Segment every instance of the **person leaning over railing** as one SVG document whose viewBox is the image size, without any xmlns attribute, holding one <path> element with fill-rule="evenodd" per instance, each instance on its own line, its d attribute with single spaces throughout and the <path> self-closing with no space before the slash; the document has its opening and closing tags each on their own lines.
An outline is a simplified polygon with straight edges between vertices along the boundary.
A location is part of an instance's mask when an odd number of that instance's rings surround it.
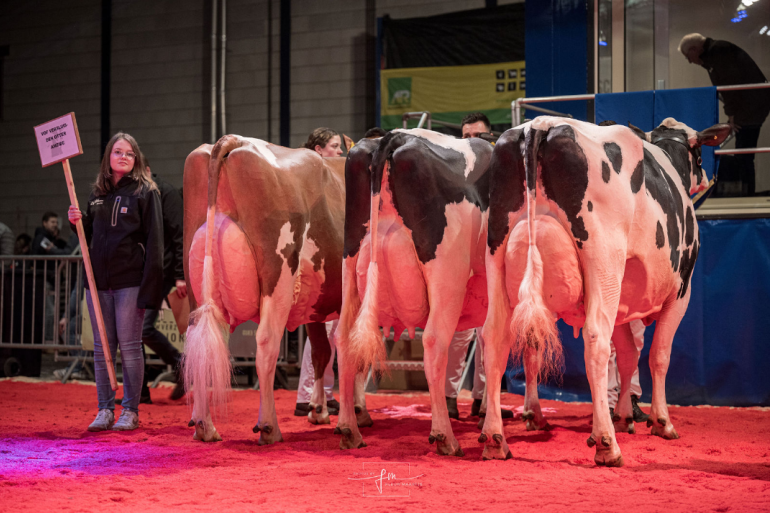
<svg viewBox="0 0 770 513">
<path fill-rule="evenodd" d="M 763 83 L 768 81 L 759 67 L 747 52 L 736 45 L 727 41 L 715 40 L 694 32 L 683 37 L 678 48 L 690 64 L 701 65 L 708 73 L 713 86 L 722 86 Z M 761 127 L 770 112 L 770 89 L 761 89 L 729 91 L 721 91 L 720 96 L 724 106 L 724 111 L 735 134 L 735 149 L 757 148 Z M 748 194 L 753 195 L 755 191 L 755 177 L 754 154 L 738 156 L 743 161 L 748 185 Z"/>
<path fill-rule="evenodd" d="M 92 290 L 87 290 L 87 300 L 94 336 L 94 363 L 99 411 L 95 420 L 88 426 L 88 431 L 117 430 L 132 430 L 138 428 L 138 407 L 144 371 L 144 360 L 142 354 L 142 329 L 145 308 L 159 309 L 162 301 L 163 265 L 163 232 L 160 196 L 156 185 L 147 173 L 138 143 L 129 134 L 117 132 L 107 145 L 85 214 L 72 204 L 67 215 L 72 224 L 81 219 L 88 243 L 95 282 L 111 353 L 115 355 L 119 344 L 121 352 L 124 394 L 120 418 L 114 422 L 115 392 L 111 388 L 99 331 L 92 301 Z"/>
</svg>

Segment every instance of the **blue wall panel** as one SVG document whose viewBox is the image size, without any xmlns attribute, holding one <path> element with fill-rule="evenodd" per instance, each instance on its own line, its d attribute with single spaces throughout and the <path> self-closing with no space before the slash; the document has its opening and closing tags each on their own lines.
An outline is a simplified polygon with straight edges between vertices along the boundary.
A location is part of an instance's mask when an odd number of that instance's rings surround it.
<svg viewBox="0 0 770 513">
<path fill-rule="evenodd" d="M 586 66 L 587 46 L 587 9 L 585 0 L 526 0 L 526 37 L 525 46 L 527 77 L 527 97 L 585 94 L 587 85 L 587 70 Z M 560 102 L 538 105 L 557 111 L 572 114 L 576 119 L 586 120 L 586 110 L 587 102 Z M 534 111 L 526 111 L 526 117 L 531 118 L 538 114 Z"/>
</svg>

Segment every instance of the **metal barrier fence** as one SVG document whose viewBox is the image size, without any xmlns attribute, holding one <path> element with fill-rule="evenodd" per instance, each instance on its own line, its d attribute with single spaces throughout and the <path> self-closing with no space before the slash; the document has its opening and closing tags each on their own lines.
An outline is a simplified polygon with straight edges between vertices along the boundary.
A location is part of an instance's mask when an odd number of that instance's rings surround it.
<svg viewBox="0 0 770 513">
<path fill-rule="evenodd" d="M 78 363 L 93 363 L 93 352 L 82 349 L 84 290 L 85 275 L 81 255 L 63 256 L 20 256 L 0 256 L 0 349 L 43 351 L 53 351 L 57 362 L 73 362 L 62 378 L 62 382 L 66 381 Z M 234 367 L 254 367 L 256 355 L 256 323 L 248 322 L 237 327 L 230 339 L 231 360 Z M 292 351 L 289 332 L 285 331 L 281 341 L 277 365 L 284 368 L 301 367 L 305 335 L 304 326 L 297 331 L 297 352 Z M 149 365 L 165 365 L 158 357 L 150 353 L 145 362 Z M 170 368 L 155 381 L 154 386 L 162 379 L 173 375 Z M 16 366 L 23 365 L 13 356 L 8 356 L 3 363 L 12 360 Z M 13 374 L 18 368 L 4 369 L 6 375 Z"/>
</svg>

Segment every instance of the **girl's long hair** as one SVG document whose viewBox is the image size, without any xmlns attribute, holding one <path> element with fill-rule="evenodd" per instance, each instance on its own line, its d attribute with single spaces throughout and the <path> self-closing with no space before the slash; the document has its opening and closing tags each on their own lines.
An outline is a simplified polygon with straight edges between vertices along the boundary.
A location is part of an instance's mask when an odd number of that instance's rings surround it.
<svg viewBox="0 0 770 513">
<path fill-rule="evenodd" d="M 110 140 L 106 146 L 101 164 L 99 173 L 93 186 L 94 193 L 98 196 L 105 195 L 114 190 L 114 185 L 112 183 L 112 171 L 110 163 L 110 155 L 116 142 L 122 139 L 129 143 L 135 156 L 133 169 L 127 174 L 135 181 L 140 182 L 140 186 L 135 193 L 138 194 L 146 187 L 149 191 L 157 190 L 157 186 L 150 176 L 146 172 L 146 166 L 144 157 L 135 139 L 129 134 L 122 132 L 117 132 Z"/>
</svg>

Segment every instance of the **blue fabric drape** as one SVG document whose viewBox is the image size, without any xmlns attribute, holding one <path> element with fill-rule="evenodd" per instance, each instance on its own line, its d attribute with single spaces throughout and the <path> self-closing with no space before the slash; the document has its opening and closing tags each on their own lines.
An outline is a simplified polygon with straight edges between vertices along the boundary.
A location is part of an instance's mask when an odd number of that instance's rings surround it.
<svg viewBox="0 0 770 513">
<path fill-rule="evenodd" d="M 599 94 L 595 95 L 595 120 L 597 124 L 610 119 L 621 125 L 627 126 L 629 122 L 646 132 L 651 131 L 654 127 L 654 91 L 642 91 L 640 92 L 616 93 Z"/>
</svg>

